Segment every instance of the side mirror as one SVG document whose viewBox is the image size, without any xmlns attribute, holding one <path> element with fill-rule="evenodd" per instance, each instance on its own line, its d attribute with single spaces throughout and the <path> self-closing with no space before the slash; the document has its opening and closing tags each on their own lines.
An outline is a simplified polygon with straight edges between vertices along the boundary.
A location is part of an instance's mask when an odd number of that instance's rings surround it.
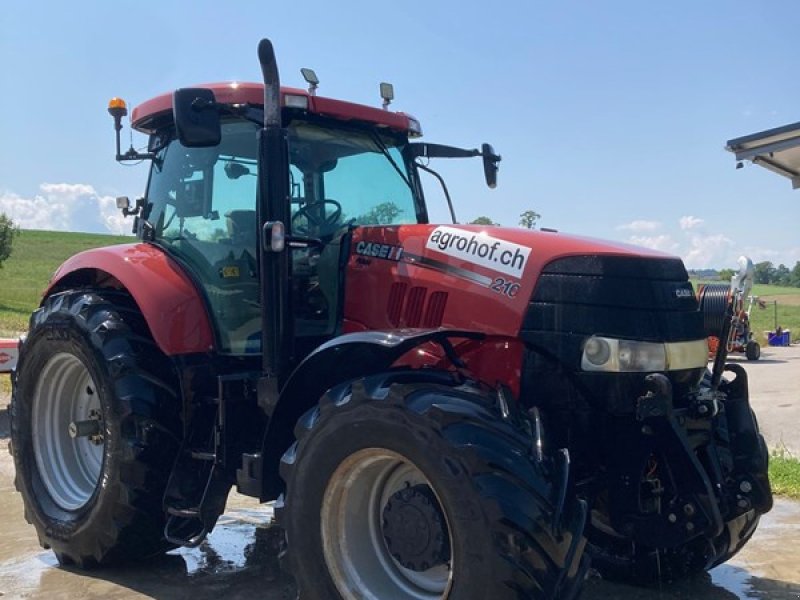
<svg viewBox="0 0 800 600">
<path fill-rule="evenodd" d="M 492 189 L 496 188 L 497 182 L 498 164 L 502 157 L 496 154 L 495 153 L 493 148 L 490 144 L 484 143 L 481 148 L 481 154 L 483 161 L 484 174 L 487 186 Z"/>
<path fill-rule="evenodd" d="M 221 129 L 219 113 L 212 90 L 203 88 L 182 88 L 175 91 L 173 97 L 173 114 L 178 138 L 182 145 L 189 147 L 210 147 L 218 145 L 221 140 Z"/>
</svg>

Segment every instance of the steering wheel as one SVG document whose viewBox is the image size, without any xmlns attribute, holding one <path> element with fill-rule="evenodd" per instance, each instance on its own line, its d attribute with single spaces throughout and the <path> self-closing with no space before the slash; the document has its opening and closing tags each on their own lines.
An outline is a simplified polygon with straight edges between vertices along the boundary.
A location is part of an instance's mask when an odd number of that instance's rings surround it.
<svg viewBox="0 0 800 600">
<path fill-rule="evenodd" d="M 339 220 L 342 214 L 342 208 L 340 203 L 331 199 L 323 199 L 325 200 L 308 203 L 299 208 L 292 217 L 292 231 L 301 235 L 308 235 L 313 232 L 317 235 L 322 235 L 333 232 L 339 225 Z M 332 206 L 333 208 L 329 214 L 327 207 Z"/>
</svg>

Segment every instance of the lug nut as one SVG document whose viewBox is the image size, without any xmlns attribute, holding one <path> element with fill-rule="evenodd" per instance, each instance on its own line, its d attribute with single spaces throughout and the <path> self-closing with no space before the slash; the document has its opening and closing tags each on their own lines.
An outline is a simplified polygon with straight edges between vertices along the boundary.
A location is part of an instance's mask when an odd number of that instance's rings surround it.
<svg viewBox="0 0 800 600">
<path fill-rule="evenodd" d="M 743 480 L 740 484 L 739 489 L 740 487 L 740 491 L 746 494 L 752 491 L 752 485 L 749 481 L 745 480 Z"/>
<path fill-rule="evenodd" d="M 673 524 L 677 522 L 677 515 L 673 514 L 675 513 L 670 513 L 667 517 L 668 521 Z"/>
<path fill-rule="evenodd" d="M 689 517 L 693 516 L 695 513 L 695 508 L 691 503 L 687 503 L 683 508 L 685 514 Z"/>
<path fill-rule="evenodd" d="M 688 532 L 692 532 L 693 531 L 695 527 L 693 523 L 691 522 L 687 522 L 686 525 L 686 529 Z"/>
</svg>

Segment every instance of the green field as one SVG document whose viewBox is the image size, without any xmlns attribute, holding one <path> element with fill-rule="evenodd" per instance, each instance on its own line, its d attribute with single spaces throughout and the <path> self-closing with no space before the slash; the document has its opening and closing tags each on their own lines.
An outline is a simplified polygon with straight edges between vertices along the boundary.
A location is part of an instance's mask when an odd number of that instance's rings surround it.
<svg viewBox="0 0 800 600">
<path fill-rule="evenodd" d="M 42 293 L 55 269 L 69 256 L 90 248 L 130 242 L 135 238 L 130 237 L 75 233 L 23 230 L 15 240 L 11 257 L 0 267 L 0 337 L 13 335 L 27 329 L 28 319 L 32 311 L 38 306 Z"/>
</svg>

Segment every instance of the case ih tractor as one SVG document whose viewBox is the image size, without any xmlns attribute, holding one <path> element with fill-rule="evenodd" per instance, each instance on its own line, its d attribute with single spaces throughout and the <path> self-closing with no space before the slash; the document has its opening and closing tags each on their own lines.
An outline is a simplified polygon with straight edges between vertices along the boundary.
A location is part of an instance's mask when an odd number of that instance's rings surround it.
<svg viewBox="0 0 800 600">
<path fill-rule="evenodd" d="M 303 598 L 436 599 L 573 598 L 579 593 L 590 560 L 607 577 L 642 583 L 678 578 L 722 563 L 741 548 L 772 503 L 767 474 L 767 453 L 749 406 L 746 372 L 718 353 L 712 370 L 707 370 L 707 319 L 731 319 L 730 306 L 703 315 L 680 260 L 660 253 L 549 232 L 429 223 L 419 175 L 431 158 L 482 156 L 488 183 L 493 186 L 499 159 L 487 144 L 479 151 L 418 142 L 419 124 L 405 114 L 384 110 L 321 97 L 310 91 L 280 88 L 273 48 L 266 39 L 258 46 L 264 84 L 212 84 L 154 98 L 131 111 L 132 128 L 149 135 L 148 151 L 119 153 L 122 101 L 113 100 L 118 159 L 151 161 L 146 196 L 122 210 L 134 216 L 138 243 L 83 252 L 66 261 L 54 275 L 21 348 L 11 407 L 13 453 L 26 516 L 61 563 L 85 568 L 148 557 L 181 545 L 198 546 L 215 525 L 231 489 L 276 504 L 277 521 L 286 531 L 288 561 Z"/>
</svg>

